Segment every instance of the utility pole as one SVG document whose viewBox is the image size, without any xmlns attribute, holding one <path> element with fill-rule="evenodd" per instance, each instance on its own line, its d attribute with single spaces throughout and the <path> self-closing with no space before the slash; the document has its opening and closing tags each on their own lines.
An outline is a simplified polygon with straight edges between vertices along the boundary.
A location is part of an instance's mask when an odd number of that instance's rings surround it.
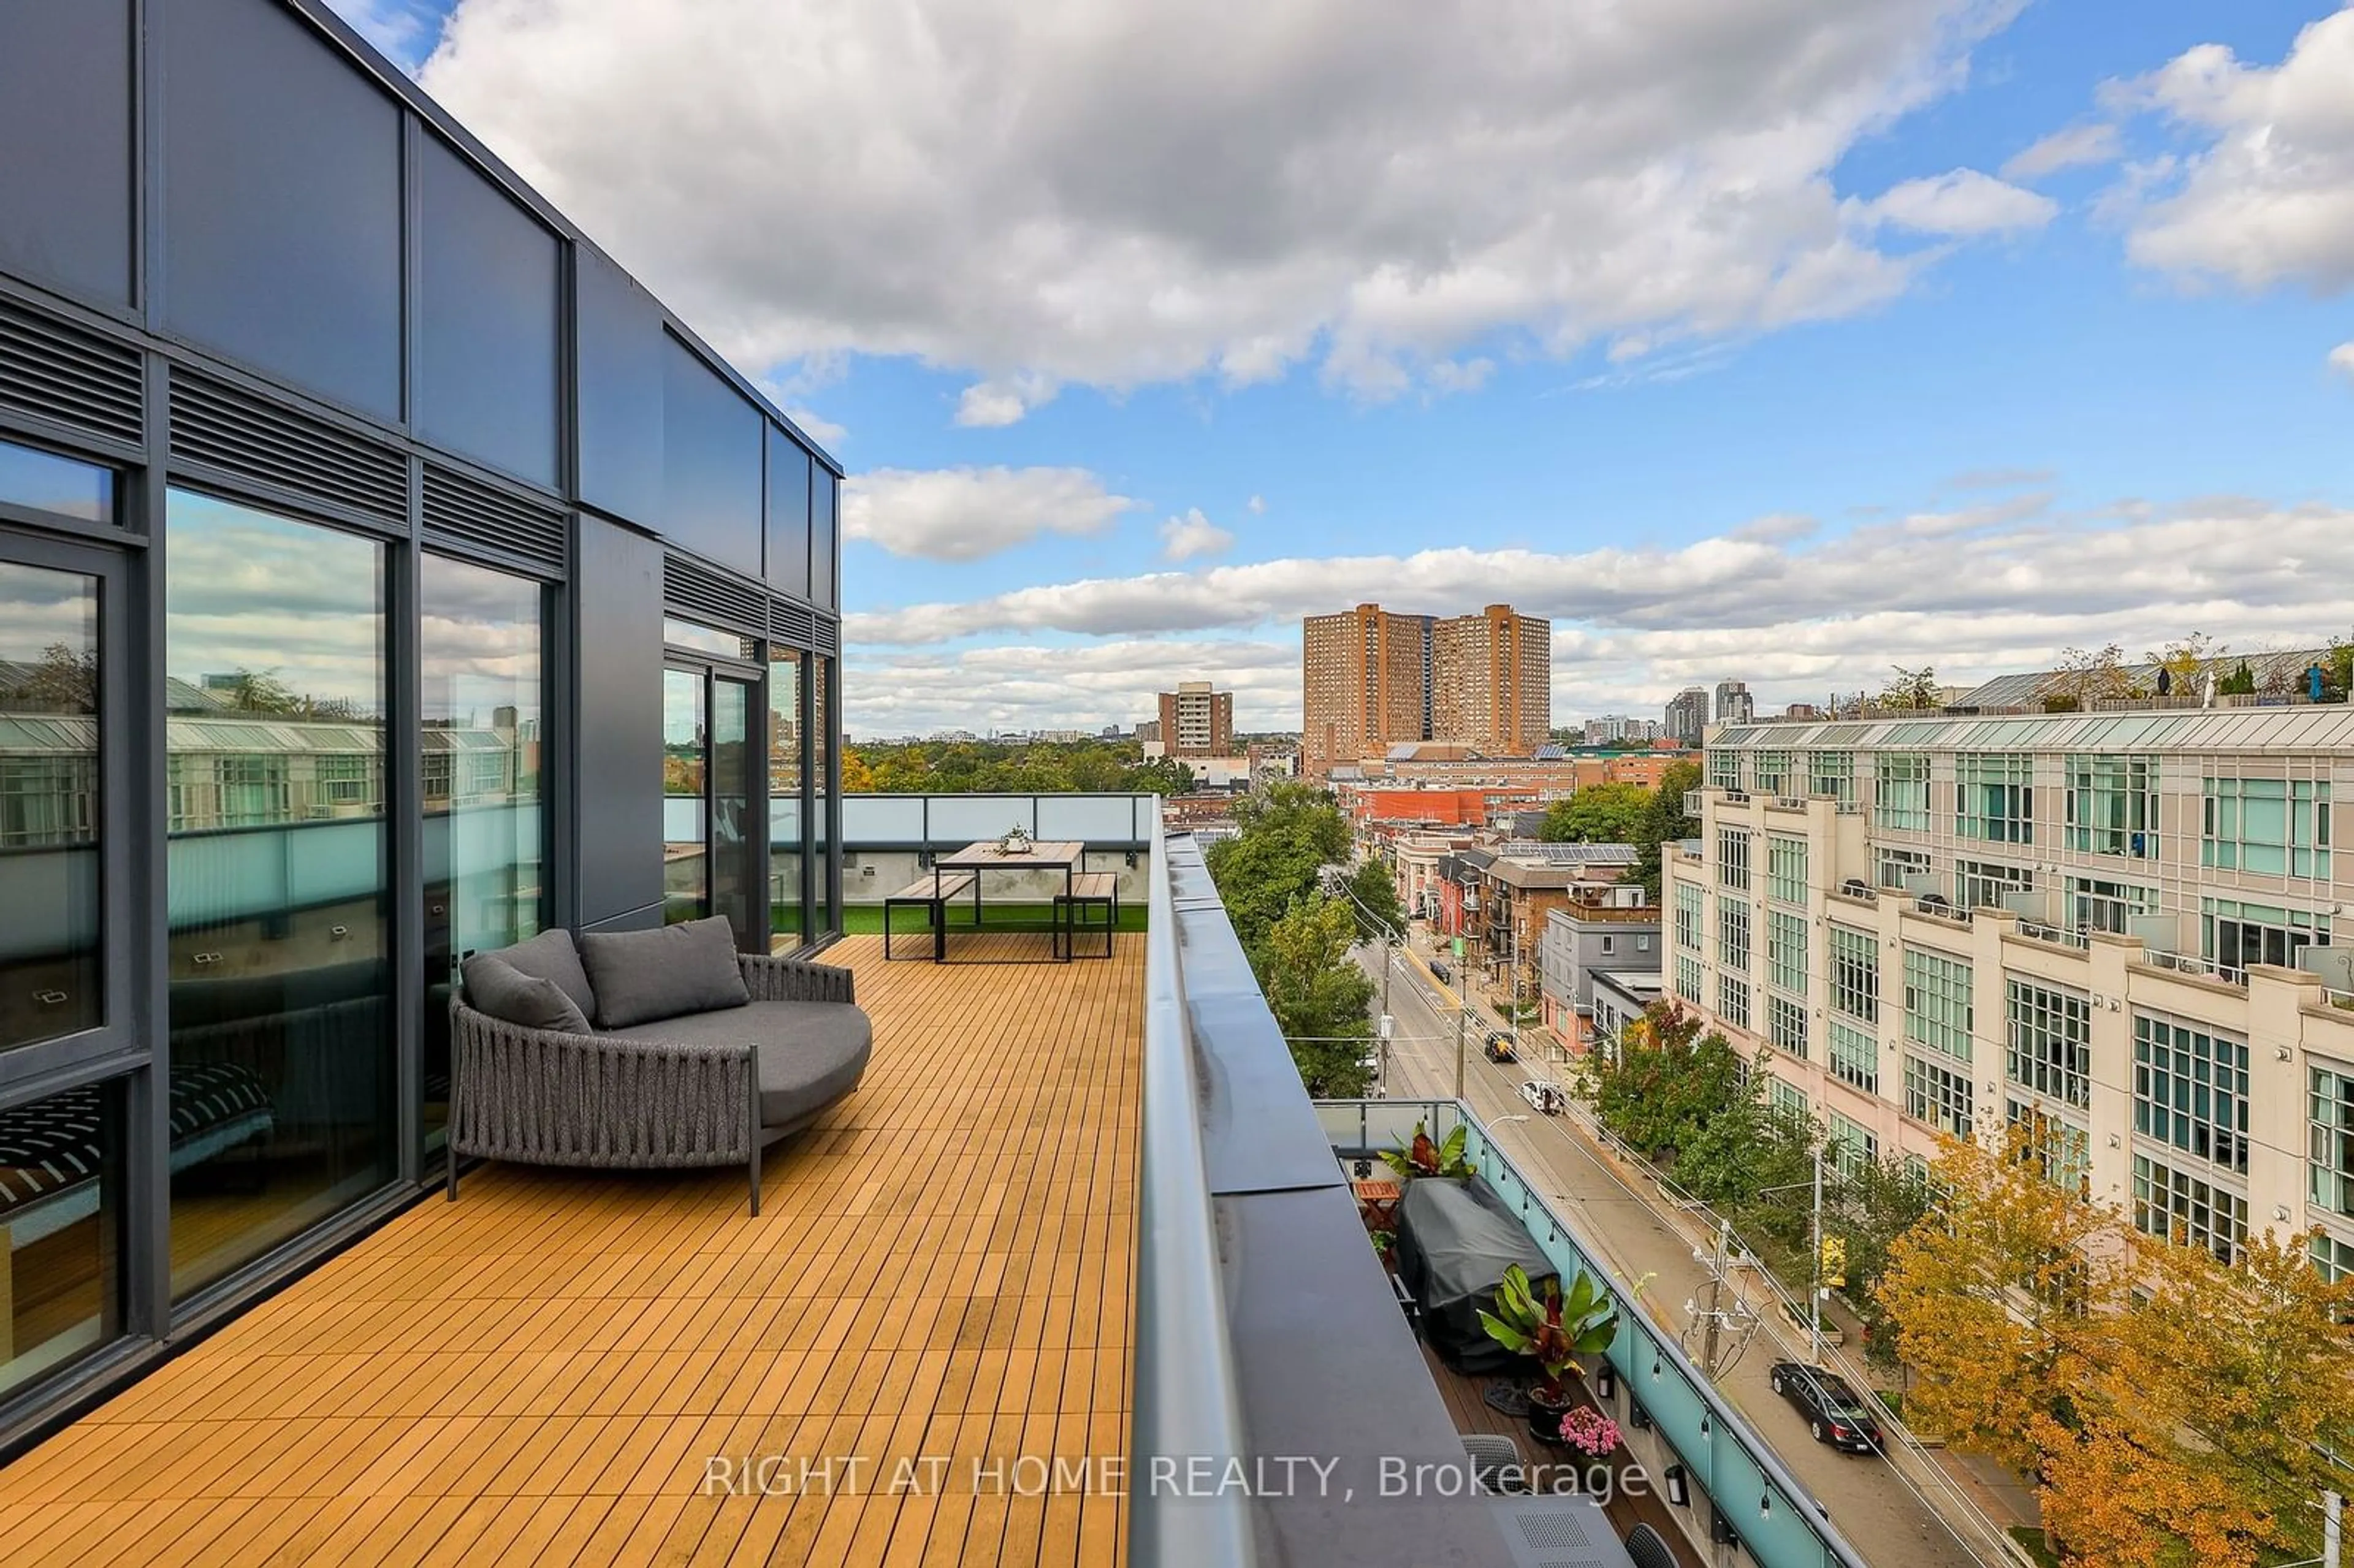
<svg viewBox="0 0 2354 1568">
<path fill-rule="evenodd" d="M 2341 1495 L 2333 1489 L 2324 1492 L 2325 1526 L 2323 1568 L 2341 1568 L 2343 1500 Z"/>
<path fill-rule="evenodd" d="M 1821 1304 L 1823 1294 L 1823 1161 L 1821 1146 L 1819 1141 L 1813 1150 L 1811 1243 L 1812 1266 L 1809 1299 L 1810 1365 L 1821 1366 L 1823 1345 L 1821 1323 Z"/>
<path fill-rule="evenodd" d="M 1712 1382 L 1716 1376 L 1722 1317 L 1721 1298 L 1726 1267 L 1731 1228 L 1729 1220 L 1720 1224 L 1715 1258 L 1711 1272 L 1710 1298 L 1702 1360 L 1702 1374 Z"/>
</svg>

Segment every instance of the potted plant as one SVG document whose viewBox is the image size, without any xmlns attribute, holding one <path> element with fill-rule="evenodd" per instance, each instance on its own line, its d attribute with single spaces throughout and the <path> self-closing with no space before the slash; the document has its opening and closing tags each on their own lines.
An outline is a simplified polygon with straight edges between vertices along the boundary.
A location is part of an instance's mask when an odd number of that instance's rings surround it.
<svg viewBox="0 0 2354 1568">
<path fill-rule="evenodd" d="M 1596 1466 L 1606 1459 L 1620 1446 L 1621 1434 L 1617 1423 L 1592 1406 L 1578 1404 L 1558 1418 L 1559 1439 L 1562 1445 Z"/>
<path fill-rule="evenodd" d="M 1394 1270 L 1395 1266 L 1395 1233 L 1386 1229 L 1376 1229 L 1368 1233 L 1374 1251 L 1385 1268 Z"/>
<path fill-rule="evenodd" d="M 1479 1310 L 1479 1319 L 1489 1336 L 1510 1351 L 1535 1361 L 1542 1376 L 1529 1393 L 1532 1437 L 1549 1446 L 1563 1443 L 1562 1417 L 1574 1403 L 1566 1383 L 1583 1373 L 1577 1357 L 1603 1353 L 1615 1339 L 1617 1318 L 1606 1291 L 1581 1271 L 1565 1297 L 1556 1278 L 1546 1278 L 1541 1294 L 1518 1265 L 1508 1266 L 1496 1291 L 1496 1311 Z"/>
<path fill-rule="evenodd" d="M 1382 1151 L 1381 1160 L 1404 1181 L 1421 1177 L 1465 1180 L 1477 1172 L 1464 1154 L 1469 1124 L 1460 1122 L 1442 1142 L 1434 1142 L 1427 1135 L 1426 1122 L 1417 1121 L 1410 1145 Z"/>
</svg>

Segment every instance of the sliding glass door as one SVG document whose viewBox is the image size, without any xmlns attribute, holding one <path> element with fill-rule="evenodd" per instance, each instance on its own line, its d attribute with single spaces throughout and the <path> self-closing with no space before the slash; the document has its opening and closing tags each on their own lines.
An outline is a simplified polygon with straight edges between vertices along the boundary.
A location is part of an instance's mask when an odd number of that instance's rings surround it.
<svg viewBox="0 0 2354 1568">
<path fill-rule="evenodd" d="M 758 753 L 755 720 L 761 711 L 758 680 L 746 672 L 719 664 L 693 666 L 673 662 L 663 671 L 664 923 L 724 914 L 746 950 L 766 950 L 769 915 L 759 857 L 761 834 L 754 764 Z"/>
<path fill-rule="evenodd" d="M 165 566 L 171 1264 L 175 1296 L 202 1288 L 394 1180 L 397 1171 L 385 737 L 387 549 L 381 542 L 189 492 L 173 491 L 168 501 Z"/>
<path fill-rule="evenodd" d="M 445 1145 L 450 1073 L 449 1000 L 464 959 L 474 953 L 506 947 L 537 933 L 546 919 L 546 822 L 543 780 L 546 710 L 544 668 L 546 588 L 535 581 L 439 556 L 425 555 L 419 564 L 424 999 L 421 1139 L 428 1161 Z"/>
</svg>

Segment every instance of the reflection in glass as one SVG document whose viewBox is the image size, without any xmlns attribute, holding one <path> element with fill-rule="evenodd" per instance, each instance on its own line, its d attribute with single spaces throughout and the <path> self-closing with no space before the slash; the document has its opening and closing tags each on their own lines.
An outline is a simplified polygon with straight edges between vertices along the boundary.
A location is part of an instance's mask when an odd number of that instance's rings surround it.
<svg viewBox="0 0 2354 1568">
<path fill-rule="evenodd" d="M 813 655 L 811 689 L 811 835 L 813 847 L 812 919 L 820 934 L 838 929 L 837 912 L 832 906 L 831 880 L 826 872 L 831 830 L 831 801 L 829 798 L 829 749 L 832 744 L 832 660 L 823 655 Z"/>
<path fill-rule="evenodd" d="M 122 1097 L 120 1082 L 80 1087 L 0 1112 L 0 1395 L 117 1337 L 122 1134 Z"/>
<path fill-rule="evenodd" d="M 663 623 L 663 642 L 671 646 L 739 660 L 757 660 L 758 651 L 756 640 L 671 617 L 664 617 Z"/>
<path fill-rule="evenodd" d="M 114 476 L 111 471 L 0 440 L 0 502 L 57 515 L 94 523 L 111 523 L 114 519 Z"/>
<path fill-rule="evenodd" d="M 445 1141 L 450 1063 L 448 1004 L 459 966 L 469 954 L 511 945 L 536 933 L 543 926 L 543 590 L 537 583 L 429 554 L 419 563 L 423 891 L 426 1001 L 423 1016 L 423 1138 L 429 1155 Z"/>
<path fill-rule="evenodd" d="M 749 728 L 753 697 L 752 683 L 722 676 L 713 682 L 709 764 L 711 778 L 711 912 L 727 916 L 740 943 L 761 930 L 755 895 L 759 885 L 748 839 L 752 796 L 752 757 Z"/>
<path fill-rule="evenodd" d="M 802 904 L 801 868 L 803 861 L 804 777 L 802 752 L 805 733 L 803 666 L 806 655 L 793 649 L 774 649 L 769 670 L 769 800 L 771 930 L 778 936 L 798 938 L 807 931 Z"/>
<path fill-rule="evenodd" d="M 97 580 L 80 574 L 0 563 L 0 1049 L 94 1028 L 103 1022 L 100 905 L 98 752 L 99 603 Z"/>
<path fill-rule="evenodd" d="M 169 496 L 165 557 L 168 852 L 172 1281 L 176 1295 L 204 1287 L 390 1181 L 395 1173 L 384 805 L 385 551 L 374 542 L 177 490 Z"/>
<path fill-rule="evenodd" d="M 705 675 L 698 671 L 666 668 L 663 673 L 663 748 L 664 923 L 668 924 L 699 917 L 707 912 L 709 884 L 705 826 Z"/>
</svg>

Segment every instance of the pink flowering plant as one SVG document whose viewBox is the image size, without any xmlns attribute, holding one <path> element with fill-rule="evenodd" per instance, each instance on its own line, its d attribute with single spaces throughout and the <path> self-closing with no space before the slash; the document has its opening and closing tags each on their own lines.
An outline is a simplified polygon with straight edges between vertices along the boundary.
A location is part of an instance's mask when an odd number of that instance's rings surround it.
<svg viewBox="0 0 2354 1568">
<path fill-rule="evenodd" d="M 1567 1446 L 1593 1459 L 1600 1459 L 1617 1451 L 1621 1440 L 1620 1429 L 1615 1422 L 1590 1406 L 1579 1405 L 1570 1410 L 1562 1419 L 1560 1428 L 1562 1439 Z"/>
</svg>

